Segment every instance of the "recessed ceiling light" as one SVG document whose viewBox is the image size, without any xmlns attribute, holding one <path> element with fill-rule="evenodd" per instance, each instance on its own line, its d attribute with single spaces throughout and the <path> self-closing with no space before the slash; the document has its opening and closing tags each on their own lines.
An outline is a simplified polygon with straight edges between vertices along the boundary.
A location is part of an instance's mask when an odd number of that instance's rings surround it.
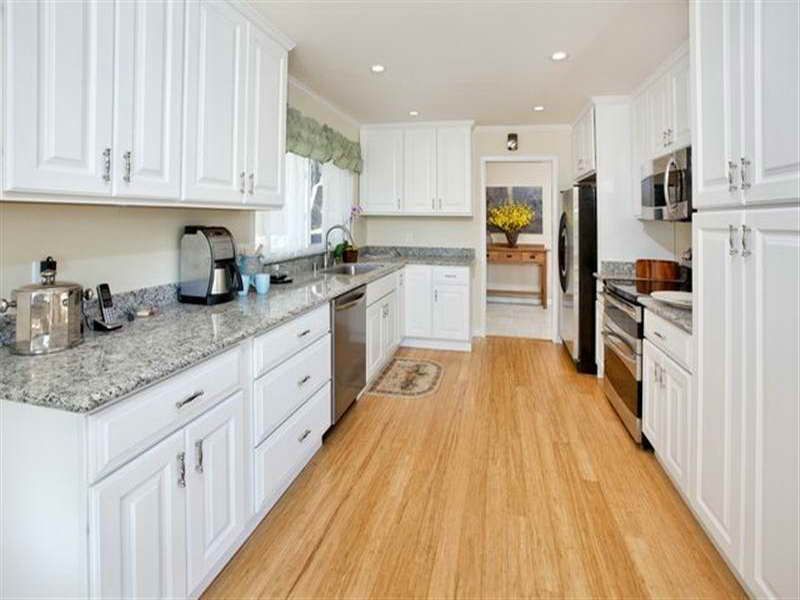
<svg viewBox="0 0 800 600">
<path fill-rule="evenodd" d="M 568 54 L 564 51 L 556 51 L 551 55 L 551 59 L 554 61 L 560 61 L 564 60 L 568 58 Z"/>
<path fill-rule="evenodd" d="M 419 116 L 419 112 L 415 110 L 411 110 L 410 112 L 409 110 L 409 116 L 414 117 L 415 117 Z"/>
<path fill-rule="evenodd" d="M 538 106 L 534 106 L 533 109 L 534 111 L 539 112 L 544 111 L 544 106 L 540 105 L 536 105 Z"/>
<path fill-rule="evenodd" d="M 381 73 L 385 71 L 385 67 L 383 65 L 379 64 L 375 64 L 371 66 L 371 71 L 374 73 Z"/>
</svg>

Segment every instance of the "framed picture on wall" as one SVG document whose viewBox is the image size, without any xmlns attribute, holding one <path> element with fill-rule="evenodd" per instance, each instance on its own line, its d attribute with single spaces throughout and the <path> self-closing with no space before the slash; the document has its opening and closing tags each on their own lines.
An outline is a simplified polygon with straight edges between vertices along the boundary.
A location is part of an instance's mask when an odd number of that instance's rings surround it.
<svg viewBox="0 0 800 600">
<path fill-rule="evenodd" d="M 511 201 L 529 206 L 534 212 L 534 218 L 530 224 L 519 232 L 525 234 L 543 234 L 543 187 L 539 186 L 487 186 L 486 191 L 486 198 L 487 212 L 495 206 Z M 502 230 L 487 224 L 487 232 L 492 233 L 500 233 Z"/>
</svg>

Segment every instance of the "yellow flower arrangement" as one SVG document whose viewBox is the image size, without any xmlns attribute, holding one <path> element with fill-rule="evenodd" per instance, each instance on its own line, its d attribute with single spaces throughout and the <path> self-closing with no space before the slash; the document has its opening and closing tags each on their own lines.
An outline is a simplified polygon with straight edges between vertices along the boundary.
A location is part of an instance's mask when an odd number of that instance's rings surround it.
<svg viewBox="0 0 800 600">
<path fill-rule="evenodd" d="M 505 232 L 517 232 L 525 228 L 533 221 L 535 214 L 533 209 L 527 205 L 510 201 L 493 207 L 489 211 L 487 222 L 491 225 L 496 227 Z"/>
</svg>

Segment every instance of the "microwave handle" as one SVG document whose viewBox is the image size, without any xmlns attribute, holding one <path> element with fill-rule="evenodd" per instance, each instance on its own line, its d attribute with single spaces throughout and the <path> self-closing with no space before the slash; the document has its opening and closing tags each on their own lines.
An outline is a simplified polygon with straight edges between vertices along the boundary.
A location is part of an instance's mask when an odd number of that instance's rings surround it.
<svg viewBox="0 0 800 600">
<path fill-rule="evenodd" d="M 673 155 L 669 159 L 665 169 L 663 190 L 666 210 L 668 216 L 672 213 L 672 208 L 670 204 L 669 183 L 670 172 L 673 165 L 677 168 L 677 164 Z"/>
</svg>

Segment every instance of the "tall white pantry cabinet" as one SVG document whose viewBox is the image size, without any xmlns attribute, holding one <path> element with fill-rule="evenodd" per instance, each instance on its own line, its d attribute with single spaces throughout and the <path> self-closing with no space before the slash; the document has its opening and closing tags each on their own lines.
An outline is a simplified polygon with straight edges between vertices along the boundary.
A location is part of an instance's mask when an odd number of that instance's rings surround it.
<svg viewBox="0 0 800 600">
<path fill-rule="evenodd" d="M 797 35 L 800 7 L 799 3 L 749 0 L 738 2 L 692 2 L 691 9 L 693 116 L 694 205 L 699 211 L 693 218 L 695 375 L 690 502 L 707 532 L 753 596 L 768 598 L 797 598 L 800 594 L 800 372 L 800 110 L 800 40 Z"/>
</svg>

